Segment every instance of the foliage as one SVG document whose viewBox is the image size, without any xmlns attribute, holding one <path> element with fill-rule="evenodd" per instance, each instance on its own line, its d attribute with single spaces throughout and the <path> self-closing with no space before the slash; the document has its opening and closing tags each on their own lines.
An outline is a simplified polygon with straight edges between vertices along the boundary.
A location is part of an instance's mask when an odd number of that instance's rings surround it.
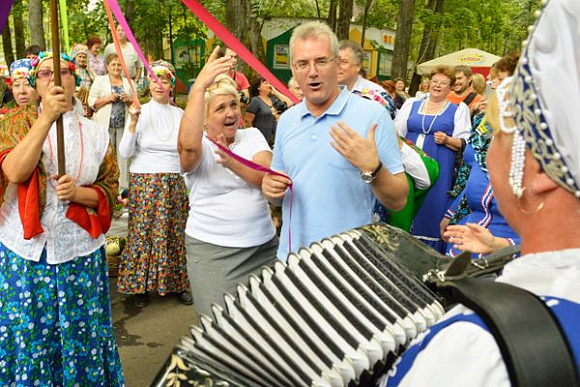
<svg viewBox="0 0 580 387">
<path fill-rule="evenodd" d="M 415 0 L 415 6 L 413 30 L 409 60 L 416 60 L 424 27 L 436 22 L 441 22 L 440 34 L 436 55 L 442 55 L 465 47 L 476 47 L 501 56 L 511 50 L 519 49 L 520 43 L 527 35 L 527 26 L 534 21 L 533 12 L 540 8 L 540 0 L 445 0 L 443 13 L 438 17 L 426 8 L 427 0 Z M 169 18 L 171 14 L 173 37 L 189 37 L 193 39 L 206 36 L 208 29 L 178 0 L 131 0 L 134 7 L 134 19 L 130 23 L 133 31 L 143 48 L 157 56 L 161 55 L 162 38 L 169 38 Z M 107 18 L 101 0 L 67 0 L 70 42 L 85 42 L 88 36 L 97 34 L 110 43 Z M 249 19 L 261 26 L 265 20 L 275 17 L 317 17 L 317 4 L 322 18 L 327 18 L 330 0 L 248 0 L 250 13 Z M 386 28 L 396 28 L 399 0 L 374 0 L 368 18 L 367 27 Z M 203 0 L 202 4 L 219 20 L 223 22 L 225 17 L 226 0 Z M 23 0 L 24 20 L 27 20 L 27 0 Z M 366 0 L 356 0 L 357 7 L 364 7 Z M 121 9 L 125 9 L 128 0 L 120 0 Z M 47 11 L 50 0 L 43 0 Z M 28 31 L 25 31 L 27 45 L 29 42 Z M 361 23 L 362 11 L 357 22 Z M 45 17 L 46 29 L 49 23 Z"/>
</svg>

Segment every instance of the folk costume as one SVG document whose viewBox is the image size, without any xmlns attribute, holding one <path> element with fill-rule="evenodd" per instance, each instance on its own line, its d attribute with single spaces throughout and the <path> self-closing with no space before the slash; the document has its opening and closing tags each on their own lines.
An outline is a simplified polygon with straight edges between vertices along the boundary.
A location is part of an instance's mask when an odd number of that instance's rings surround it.
<svg viewBox="0 0 580 387">
<path fill-rule="evenodd" d="M 464 104 L 456 105 L 447 102 L 437 114 L 425 114 L 422 110 L 427 101 L 411 98 L 405 102 L 397 116 L 396 123 L 398 132 L 439 163 L 439 177 L 426 196 L 414 220 L 411 233 L 440 252 L 444 252 L 444 245 L 440 235 L 439 224 L 450 202 L 448 191 L 453 187 L 456 153 L 444 145 L 440 145 L 435 142 L 434 136 L 435 132 L 442 131 L 448 136 L 459 138 L 465 138 L 469 136 L 471 126 L 468 107 Z"/>
<path fill-rule="evenodd" d="M 524 168 L 527 150 L 540 165 L 543 173 L 562 188 L 580 200 L 580 133 L 577 129 L 580 111 L 574 108 L 580 103 L 580 74 L 578 70 L 580 51 L 577 40 L 580 23 L 580 3 L 575 0 L 550 0 L 546 5 L 528 40 L 524 42 L 524 52 L 513 78 L 507 78 L 497 90 L 501 132 L 513 134 L 509 184 L 517 201 L 523 197 Z M 415 341 L 383 379 L 379 386 L 441 385 L 450 386 L 511 386 L 506 366 L 497 343 L 481 318 L 470 310 L 460 305 L 448 313 L 444 319 Z M 566 340 L 578 371 L 580 367 L 580 336 L 577 323 L 580 318 L 580 248 L 566 248 L 559 250 L 530 253 L 507 264 L 498 281 L 511 284 L 529 291 L 540 297 L 552 311 Z M 552 215 L 562 217 L 579 215 L 572 212 Z M 510 127 L 508 117 L 512 117 L 516 124 Z M 549 238 L 549 235 L 537 235 L 537 238 Z M 543 206 L 539 204 L 535 211 L 541 211 Z M 551 370 L 553 375 L 559 370 Z M 560 58 L 557 62 L 551 58 Z"/>
<path fill-rule="evenodd" d="M 161 104 L 153 100 L 143 105 L 135 133 L 128 131 L 132 118 L 128 119 L 119 149 L 120 156 L 126 158 L 133 157 L 130 169 L 129 198 L 129 226 L 127 244 L 120 263 L 118 279 L 119 292 L 131 294 L 143 294 L 156 291 L 161 295 L 184 292 L 189 288 L 185 247 L 185 228 L 188 211 L 188 199 L 184 180 L 180 173 L 180 164 L 177 149 L 177 138 L 183 110 L 170 104 Z M 175 83 L 175 71 L 172 65 L 164 61 L 158 61 L 151 64 L 158 77 L 169 77 Z"/>
<path fill-rule="evenodd" d="M 118 170 L 106 129 L 72 112 L 67 112 L 63 117 L 67 174 L 77 179 L 77 185 L 94 188 L 98 195 L 98 208 L 94 210 L 79 204 L 59 201 L 55 193 L 56 184 L 49 176 L 57 175 L 56 134 L 56 122 L 52 126 L 44 142 L 38 166 L 27 181 L 19 184 L 9 182 L 4 173 L 0 173 L 0 287 L 0 384 L 26 386 L 60 386 L 79 385 L 124 386 L 120 361 L 112 327 L 104 236 L 110 225 L 113 205 L 117 195 Z M 27 134 L 38 117 L 37 111 L 28 107 L 22 107 L 10 113 L 0 124 L 0 162 Z M 52 57 L 51 53 L 41 53 L 31 72 L 31 84 L 34 84 L 35 71 L 41 62 Z M 62 58 L 74 72 L 74 65 L 64 54 Z"/>
</svg>

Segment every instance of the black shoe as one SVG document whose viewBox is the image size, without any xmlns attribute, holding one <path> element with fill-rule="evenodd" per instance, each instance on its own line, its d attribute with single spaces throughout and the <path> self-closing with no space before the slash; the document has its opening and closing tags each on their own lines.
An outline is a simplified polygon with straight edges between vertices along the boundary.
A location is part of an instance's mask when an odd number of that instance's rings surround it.
<svg viewBox="0 0 580 387">
<path fill-rule="evenodd" d="M 180 293 L 178 297 L 180 302 L 185 305 L 192 305 L 193 303 L 193 299 L 191 295 L 188 291 L 182 291 L 184 292 Z"/>
<path fill-rule="evenodd" d="M 138 294 L 134 295 L 133 300 L 134 305 L 139 308 L 144 308 L 148 305 L 149 301 L 147 293 L 143 294 Z"/>
</svg>

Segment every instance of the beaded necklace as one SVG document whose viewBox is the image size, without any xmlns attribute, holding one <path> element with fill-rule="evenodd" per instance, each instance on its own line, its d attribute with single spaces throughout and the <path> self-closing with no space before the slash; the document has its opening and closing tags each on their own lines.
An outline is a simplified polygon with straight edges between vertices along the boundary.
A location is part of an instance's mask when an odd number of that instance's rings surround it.
<svg viewBox="0 0 580 387">
<path fill-rule="evenodd" d="M 446 100 L 442 107 L 440 108 L 434 116 L 427 130 L 425 130 L 425 118 L 426 114 L 422 114 L 421 125 L 422 132 L 427 135 L 431 133 L 432 129 L 433 126 L 437 118 L 444 112 L 447 107 L 450 101 Z M 421 104 L 420 110 L 423 111 L 427 110 L 424 107 L 425 103 L 429 104 L 428 100 L 424 100 Z"/>
</svg>

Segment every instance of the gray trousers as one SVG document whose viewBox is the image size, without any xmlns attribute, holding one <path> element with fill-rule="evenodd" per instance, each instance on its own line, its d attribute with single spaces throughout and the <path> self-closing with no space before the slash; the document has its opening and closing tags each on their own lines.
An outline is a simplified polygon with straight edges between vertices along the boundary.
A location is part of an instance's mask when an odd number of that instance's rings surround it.
<svg viewBox="0 0 580 387">
<path fill-rule="evenodd" d="M 215 303 L 220 305 L 225 309 L 223 294 L 228 293 L 235 295 L 236 284 L 241 283 L 247 285 L 249 275 L 254 274 L 259 274 L 263 266 L 271 266 L 277 261 L 276 254 L 278 246 L 278 236 L 262 245 L 248 248 L 237 248 L 218 246 L 198 240 L 186 235 L 187 269 L 194 303 L 198 315 L 205 314 L 213 318 L 211 310 L 211 304 Z"/>
<path fill-rule="evenodd" d="M 129 184 L 128 160 L 125 158 L 118 155 L 119 145 L 123 136 L 124 128 L 109 128 L 109 132 L 111 143 L 114 148 L 117 155 L 118 166 L 120 171 L 119 184 L 119 191 L 128 188 Z"/>
</svg>

